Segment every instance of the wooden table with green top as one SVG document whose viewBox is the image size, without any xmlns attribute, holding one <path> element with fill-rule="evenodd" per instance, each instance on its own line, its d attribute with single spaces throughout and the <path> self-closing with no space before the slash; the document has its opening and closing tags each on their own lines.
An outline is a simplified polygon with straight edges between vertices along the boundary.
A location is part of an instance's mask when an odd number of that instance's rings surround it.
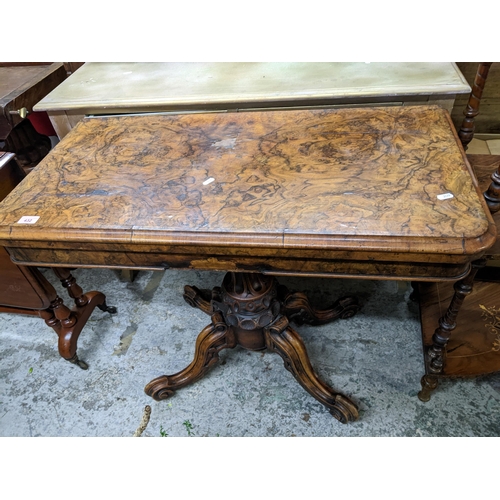
<svg viewBox="0 0 500 500">
<path fill-rule="evenodd" d="M 221 62 L 217 63 L 183 62 L 138 62 L 103 63 L 87 62 L 35 106 L 35 110 L 47 112 L 59 137 L 63 137 L 86 115 L 127 114 L 162 112 L 174 112 L 178 113 L 208 111 L 221 112 L 232 110 L 270 108 L 385 105 L 403 106 L 421 104 L 437 104 L 451 112 L 456 98 L 470 93 L 470 86 L 454 62 L 319 62 Z"/>
<path fill-rule="evenodd" d="M 169 115 L 91 117 L 82 120 L 0 206 L 0 241 L 17 264 L 31 266 L 94 267 L 160 270 L 173 269 L 219 270 L 228 271 L 221 286 L 208 291 L 186 286 L 184 298 L 212 318 L 197 338 L 194 360 L 185 370 L 148 382 L 146 392 L 158 401 L 202 377 L 217 360 L 219 351 L 239 345 L 252 350 L 269 349 L 278 353 L 298 382 L 342 423 L 358 418 L 357 404 L 319 379 L 309 361 L 304 342 L 289 322 L 319 324 L 354 315 L 360 306 L 355 297 L 343 297 L 326 309 L 316 308 L 301 291 L 291 291 L 278 284 L 276 276 L 289 275 L 421 281 L 472 281 L 471 262 L 479 262 L 484 251 L 494 243 L 497 231 L 455 133 L 448 112 L 437 106 L 414 106 L 315 110 L 291 110 Z M 437 324 L 433 344 L 428 348 L 427 363 L 437 374 L 443 367 L 445 347 L 465 292 L 458 286 L 449 314 Z"/>
</svg>

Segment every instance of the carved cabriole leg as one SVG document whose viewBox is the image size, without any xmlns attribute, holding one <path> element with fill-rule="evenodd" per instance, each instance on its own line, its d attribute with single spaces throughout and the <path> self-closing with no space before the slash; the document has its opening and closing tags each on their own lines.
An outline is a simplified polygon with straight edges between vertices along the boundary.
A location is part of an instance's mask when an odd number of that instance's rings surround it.
<svg viewBox="0 0 500 500">
<path fill-rule="evenodd" d="M 60 280 L 64 288 L 66 288 L 69 296 L 73 299 L 77 307 L 81 307 L 88 303 L 88 299 L 84 294 L 82 288 L 77 284 L 75 279 L 72 275 L 68 269 L 62 268 L 53 268 L 53 270 L 56 275 Z"/>
<path fill-rule="evenodd" d="M 474 134 L 474 118 L 478 115 L 480 102 L 490 67 L 492 63 L 480 63 L 474 81 L 471 94 L 469 98 L 468 103 L 464 112 L 465 117 L 458 132 L 459 137 L 465 150 L 473 138 Z"/>
<path fill-rule="evenodd" d="M 331 388 L 320 380 L 314 371 L 308 357 L 305 346 L 299 334 L 291 328 L 285 316 L 280 316 L 277 320 L 264 329 L 267 349 L 280 355 L 283 359 L 285 368 L 290 372 L 305 390 L 321 403 L 329 408 L 331 414 L 342 423 L 356 420 L 358 416 L 358 409 L 351 400 Z"/>
<path fill-rule="evenodd" d="M 439 319 L 439 325 L 432 338 L 433 344 L 427 348 L 426 356 L 427 374 L 421 379 L 422 390 L 417 394 L 420 400 L 426 402 L 430 400 L 430 393 L 438 386 L 438 377 L 442 374 L 445 362 L 446 352 L 446 347 L 452 333 L 456 326 L 456 321 L 459 311 L 466 296 L 472 292 L 474 278 L 479 269 L 486 265 L 486 259 L 480 259 L 472 263 L 471 270 L 467 276 L 461 280 L 455 283 L 454 288 L 455 292 L 448 308 L 443 317 Z"/>
<path fill-rule="evenodd" d="M 500 165 L 492 175 L 491 178 L 492 181 L 488 189 L 484 194 L 485 199 L 489 209 L 492 214 L 497 212 L 500 208 Z"/>
<path fill-rule="evenodd" d="M 185 386 L 194 382 L 204 376 L 214 363 L 218 361 L 219 357 L 218 353 L 223 349 L 234 348 L 237 344 L 234 336 L 231 331 L 225 323 L 221 313 L 217 312 L 212 315 L 212 323 L 203 329 L 197 338 L 194 359 L 189 366 L 173 375 L 165 376 L 161 376 L 151 381 L 145 388 L 145 393 L 158 401 L 165 399 L 172 395 L 175 391 Z"/>
</svg>

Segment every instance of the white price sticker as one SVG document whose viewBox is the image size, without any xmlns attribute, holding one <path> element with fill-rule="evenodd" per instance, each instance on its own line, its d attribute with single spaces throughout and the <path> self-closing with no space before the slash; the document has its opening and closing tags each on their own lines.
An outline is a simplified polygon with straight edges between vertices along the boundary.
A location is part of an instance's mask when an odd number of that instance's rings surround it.
<svg viewBox="0 0 500 500">
<path fill-rule="evenodd" d="M 455 196 L 451 193 L 445 193 L 443 194 L 437 195 L 438 200 L 444 200 L 453 198 Z"/>
<path fill-rule="evenodd" d="M 37 216 L 24 216 L 17 222 L 20 224 L 35 224 L 38 220 L 41 217 Z"/>
</svg>

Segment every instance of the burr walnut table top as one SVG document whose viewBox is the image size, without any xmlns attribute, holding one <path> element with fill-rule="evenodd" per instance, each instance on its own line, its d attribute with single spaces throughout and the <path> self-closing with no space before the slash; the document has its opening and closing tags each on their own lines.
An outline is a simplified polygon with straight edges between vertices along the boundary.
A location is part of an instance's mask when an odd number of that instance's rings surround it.
<svg viewBox="0 0 500 500">
<path fill-rule="evenodd" d="M 172 115 L 117 116 L 86 118 L 71 131 L 0 206 L 0 241 L 19 263 L 164 269 L 169 267 L 337 275 L 355 275 L 454 279 L 466 273 L 470 261 L 494 243 L 496 230 L 476 184 L 447 112 L 436 106 L 330 109 Z M 18 222 L 24 217 L 38 217 L 35 223 Z"/>
</svg>

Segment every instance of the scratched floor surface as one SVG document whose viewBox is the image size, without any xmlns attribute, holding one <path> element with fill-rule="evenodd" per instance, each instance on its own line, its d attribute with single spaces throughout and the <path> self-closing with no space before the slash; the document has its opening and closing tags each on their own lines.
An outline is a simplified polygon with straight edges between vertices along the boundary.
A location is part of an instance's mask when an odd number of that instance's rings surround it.
<svg viewBox="0 0 500 500">
<path fill-rule="evenodd" d="M 240 348 L 222 351 L 221 360 L 205 378 L 180 390 L 169 400 L 155 402 L 144 393 L 144 385 L 161 374 L 172 374 L 185 367 L 193 358 L 195 337 L 208 322 L 208 316 L 186 304 L 182 298 L 183 285 L 189 284 L 208 289 L 220 284 L 223 273 L 190 271 L 140 272 L 133 282 L 122 281 L 113 270 L 78 270 L 73 273 L 84 290 L 96 289 L 105 293 L 109 304 L 119 308 L 115 316 L 95 310 L 80 336 L 78 353 L 90 366 L 86 372 L 61 359 L 58 354 L 55 333 L 36 317 L 0 313 L 0 436 L 132 436 L 141 423 L 145 406 L 151 405 L 151 417 L 142 437 L 234 436 L 498 436 L 500 432 L 500 375 L 467 380 L 443 381 L 427 404 L 417 399 L 423 367 L 417 306 L 409 301 L 409 287 L 392 282 L 280 278 L 282 283 L 293 289 L 308 291 L 315 302 L 327 303 L 348 292 L 356 293 L 364 306 L 357 316 L 320 327 L 297 327 L 305 342 L 312 363 L 321 378 L 359 403 L 359 421 L 344 425 L 335 420 L 324 407 L 301 388 L 276 354 L 249 352 Z M 66 300 L 66 294 L 48 270 L 46 275 Z"/>
</svg>

